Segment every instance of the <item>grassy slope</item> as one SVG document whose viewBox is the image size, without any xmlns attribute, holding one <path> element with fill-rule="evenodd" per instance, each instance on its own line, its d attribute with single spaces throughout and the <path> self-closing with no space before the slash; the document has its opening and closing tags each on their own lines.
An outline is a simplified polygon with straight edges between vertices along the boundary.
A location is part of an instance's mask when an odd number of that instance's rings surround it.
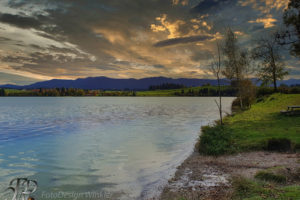
<svg viewBox="0 0 300 200">
<path fill-rule="evenodd" d="M 227 153 L 256 150 L 263 150 L 266 148 L 268 140 L 274 138 L 286 138 L 290 140 L 296 149 L 300 149 L 300 116 L 287 116 L 280 114 L 280 110 L 286 110 L 288 105 L 300 105 L 300 94 L 273 94 L 272 96 L 266 97 L 261 101 L 253 105 L 251 109 L 225 118 L 225 125 L 223 126 L 218 125 L 212 126 L 202 127 L 202 134 L 200 138 L 200 152 L 204 154 L 213 155 L 219 155 Z"/>
<path fill-rule="evenodd" d="M 228 117 L 225 121 L 227 126 L 231 128 L 234 140 L 234 144 L 241 150 L 250 150 L 261 149 L 264 147 L 266 139 L 275 138 L 289 138 L 292 142 L 298 146 L 300 146 L 300 116 L 285 116 L 280 114 L 280 111 L 286 109 L 288 105 L 300 105 L 300 94 L 274 94 L 269 97 L 264 99 L 264 101 L 254 104 L 250 110 L 243 112 L 232 117 Z"/>
</svg>

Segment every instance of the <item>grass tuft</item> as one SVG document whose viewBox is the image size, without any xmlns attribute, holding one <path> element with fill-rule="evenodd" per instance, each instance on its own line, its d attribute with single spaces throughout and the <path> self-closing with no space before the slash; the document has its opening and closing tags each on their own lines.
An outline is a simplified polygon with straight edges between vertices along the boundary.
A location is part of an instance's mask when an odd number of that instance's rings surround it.
<svg viewBox="0 0 300 200">
<path fill-rule="evenodd" d="M 268 181 L 278 183 L 284 183 L 288 180 L 287 179 L 285 176 L 273 173 L 274 172 L 266 171 L 260 171 L 256 173 L 255 178 L 263 181 Z"/>
</svg>

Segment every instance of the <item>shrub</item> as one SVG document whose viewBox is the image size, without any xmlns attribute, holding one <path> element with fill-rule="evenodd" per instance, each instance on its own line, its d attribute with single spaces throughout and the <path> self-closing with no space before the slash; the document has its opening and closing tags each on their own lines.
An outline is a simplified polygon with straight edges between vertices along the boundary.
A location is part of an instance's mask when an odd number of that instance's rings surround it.
<svg viewBox="0 0 300 200">
<path fill-rule="evenodd" d="M 290 93 L 293 94 L 299 94 L 300 92 L 300 87 L 292 87 Z"/>
<path fill-rule="evenodd" d="M 232 145 L 232 136 L 230 130 L 227 129 L 220 125 L 216 125 L 212 127 L 210 126 L 206 126 L 202 127 L 202 133 L 200 137 L 200 142 L 199 149 L 200 153 L 208 155 L 218 156 L 226 153 L 230 153 L 234 151 Z"/>
<path fill-rule="evenodd" d="M 257 90 L 257 97 L 259 97 L 269 95 L 274 93 L 274 89 L 269 87 L 259 87 Z"/>
<path fill-rule="evenodd" d="M 265 193 L 265 189 L 260 185 L 254 181 L 247 179 L 243 177 L 234 177 L 232 181 L 233 191 L 232 199 L 243 199 L 259 195 L 263 193 Z"/>
<path fill-rule="evenodd" d="M 292 149 L 292 145 L 290 140 L 286 138 L 272 138 L 267 141 L 267 147 L 266 149 L 270 151 L 275 151 L 284 152 L 291 151 Z"/>
</svg>

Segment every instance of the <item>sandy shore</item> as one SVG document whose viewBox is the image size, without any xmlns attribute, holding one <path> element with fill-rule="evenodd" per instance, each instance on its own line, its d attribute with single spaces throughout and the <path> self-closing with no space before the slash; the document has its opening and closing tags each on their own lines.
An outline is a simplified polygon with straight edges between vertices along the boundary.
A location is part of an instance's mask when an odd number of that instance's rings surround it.
<svg viewBox="0 0 300 200">
<path fill-rule="evenodd" d="M 240 176 L 252 179 L 257 171 L 273 167 L 279 166 L 292 176 L 294 172 L 296 175 L 296 170 L 300 168 L 300 154 L 292 153 L 255 152 L 243 153 L 233 155 L 229 155 L 217 157 L 205 156 L 201 155 L 195 151 L 194 153 L 179 166 L 175 175 L 168 183 L 165 187 L 159 199 L 163 200 L 178 199 L 184 198 L 190 200 L 197 200 L 201 199 L 210 200 L 216 199 L 221 200 L 230 199 L 232 191 L 231 181 L 233 177 L 238 177 Z M 294 177 L 291 177 L 288 181 L 292 184 L 295 182 Z"/>
</svg>

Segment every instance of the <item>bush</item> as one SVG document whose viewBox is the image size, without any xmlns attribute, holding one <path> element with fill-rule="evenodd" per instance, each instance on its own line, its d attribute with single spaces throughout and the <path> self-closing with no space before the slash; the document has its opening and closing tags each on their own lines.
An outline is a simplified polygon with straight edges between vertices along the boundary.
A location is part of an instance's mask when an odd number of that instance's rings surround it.
<svg viewBox="0 0 300 200">
<path fill-rule="evenodd" d="M 286 178 L 285 176 L 277 174 L 272 173 L 274 172 L 262 171 L 260 171 L 256 173 L 255 178 L 258 179 L 265 181 L 269 181 L 279 183 L 285 183 L 287 179 Z"/>
<path fill-rule="evenodd" d="M 293 94 L 300 94 L 300 87 L 292 87 L 290 93 Z"/>
<path fill-rule="evenodd" d="M 212 127 L 210 126 L 206 126 L 202 127 L 202 133 L 200 137 L 200 142 L 199 149 L 200 153 L 208 155 L 218 156 L 226 153 L 230 153 L 234 152 L 233 146 L 232 143 L 232 138 L 231 131 L 227 129 L 220 125 L 216 125 Z"/>
<path fill-rule="evenodd" d="M 260 97 L 272 94 L 274 93 L 274 89 L 270 87 L 259 87 L 257 90 L 257 97 Z"/>
<path fill-rule="evenodd" d="M 266 149 L 270 151 L 275 151 L 284 152 L 291 151 L 292 149 L 292 145 L 290 140 L 286 138 L 272 138 L 267 141 L 267 147 Z"/>
</svg>

